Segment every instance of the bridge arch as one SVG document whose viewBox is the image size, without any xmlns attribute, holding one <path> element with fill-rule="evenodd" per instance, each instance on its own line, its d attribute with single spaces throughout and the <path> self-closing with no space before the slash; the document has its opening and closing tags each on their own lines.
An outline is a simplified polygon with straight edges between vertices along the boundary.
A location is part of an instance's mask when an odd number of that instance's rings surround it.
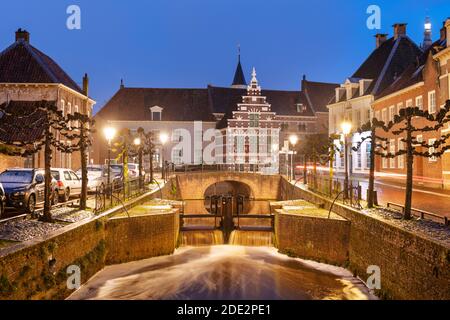
<svg viewBox="0 0 450 320">
<path fill-rule="evenodd" d="M 206 192 L 212 185 L 227 181 L 240 184 L 248 188 L 252 198 L 259 200 L 265 199 L 270 200 L 275 200 L 280 198 L 280 189 L 281 177 L 277 175 L 264 175 L 252 173 L 228 172 L 200 172 L 198 173 L 180 174 L 176 176 L 177 181 L 178 193 L 181 199 L 204 199 Z"/>
</svg>

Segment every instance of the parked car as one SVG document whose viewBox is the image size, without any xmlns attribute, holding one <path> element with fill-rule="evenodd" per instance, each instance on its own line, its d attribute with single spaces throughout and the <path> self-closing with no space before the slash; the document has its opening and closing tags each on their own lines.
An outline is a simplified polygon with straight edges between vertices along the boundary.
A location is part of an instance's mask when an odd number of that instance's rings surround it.
<svg viewBox="0 0 450 320">
<path fill-rule="evenodd" d="M 119 182 L 123 181 L 123 164 L 111 164 L 110 168 L 111 182 Z M 106 169 L 107 171 L 107 167 L 106 165 Z"/>
<path fill-rule="evenodd" d="M 53 177 L 56 181 L 59 198 L 64 202 L 68 201 L 71 197 L 76 196 L 81 196 L 81 180 L 75 172 L 69 169 L 63 168 L 52 168 L 51 171 Z"/>
<path fill-rule="evenodd" d="M 107 171 L 105 167 L 101 165 L 90 165 L 87 167 L 87 171 L 88 183 L 87 188 L 88 192 L 95 192 L 98 190 L 102 190 L 107 184 Z M 81 180 L 82 174 L 81 169 L 76 172 L 78 176 Z"/>
<path fill-rule="evenodd" d="M 0 219 L 3 216 L 6 205 L 6 197 L 4 189 L 1 183 L 0 184 Z"/>
<path fill-rule="evenodd" d="M 16 169 L 8 169 L 0 174 L 0 181 L 3 186 L 6 197 L 6 204 L 5 208 L 14 208 L 22 211 L 23 210 L 29 213 L 34 213 L 36 206 L 44 202 L 44 193 L 45 185 L 44 181 L 45 171 L 42 169 L 26 169 L 18 168 Z M 51 189 L 52 193 L 51 200 L 53 205 L 58 203 L 58 190 L 56 185 L 56 181 L 52 179 Z"/>
<path fill-rule="evenodd" d="M 139 164 L 131 163 L 129 163 L 128 166 L 128 175 L 130 179 L 135 179 L 139 177 Z"/>
</svg>

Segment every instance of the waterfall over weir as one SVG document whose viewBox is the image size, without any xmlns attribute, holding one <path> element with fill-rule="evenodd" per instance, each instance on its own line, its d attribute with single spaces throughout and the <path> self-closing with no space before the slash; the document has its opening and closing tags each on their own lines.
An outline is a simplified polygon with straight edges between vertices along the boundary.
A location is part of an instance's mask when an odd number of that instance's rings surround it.
<svg viewBox="0 0 450 320">
<path fill-rule="evenodd" d="M 273 247 L 273 229 L 269 203 L 267 200 L 249 200 L 242 196 L 230 197 L 232 196 L 213 196 L 208 199 L 200 200 L 189 200 L 185 201 L 184 214 L 181 215 L 181 219 L 180 246 L 202 246 L 225 245 Z"/>
<path fill-rule="evenodd" d="M 270 231 L 250 231 L 236 230 L 232 231 L 228 243 L 225 243 L 223 233 L 221 230 L 205 230 L 203 231 L 182 231 L 180 235 L 180 246 L 206 246 L 230 244 L 231 245 L 246 246 L 273 247 L 273 233 Z"/>
</svg>

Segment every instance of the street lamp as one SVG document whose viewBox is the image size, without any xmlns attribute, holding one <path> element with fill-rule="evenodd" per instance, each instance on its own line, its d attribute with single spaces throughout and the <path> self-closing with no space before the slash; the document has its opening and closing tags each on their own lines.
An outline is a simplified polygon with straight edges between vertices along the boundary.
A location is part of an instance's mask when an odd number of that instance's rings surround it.
<svg viewBox="0 0 450 320">
<path fill-rule="evenodd" d="M 162 177 L 165 182 L 166 180 L 165 170 L 164 155 L 164 146 L 167 142 L 169 138 L 167 134 L 165 133 L 161 133 L 160 136 L 160 141 L 162 145 L 161 160 L 162 158 Z"/>
<path fill-rule="evenodd" d="M 342 122 L 341 125 L 342 132 L 344 136 L 344 156 L 345 170 L 344 191 L 344 195 L 345 199 L 348 199 L 349 176 L 348 157 L 348 144 L 347 140 L 352 128 L 352 124 L 349 122 Z"/>
<path fill-rule="evenodd" d="M 105 127 L 103 131 L 105 137 L 108 142 L 108 165 L 107 176 L 107 180 L 108 186 L 111 182 L 110 172 L 111 152 L 111 144 L 116 134 L 116 129 L 112 127 Z"/>
<path fill-rule="evenodd" d="M 289 137 L 289 140 L 292 146 L 291 163 L 291 177 L 294 181 L 295 179 L 295 174 L 293 164 L 294 150 L 296 143 L 297 145 L 298 140 L 298 136 L 294 134 Z"/>
</svg>

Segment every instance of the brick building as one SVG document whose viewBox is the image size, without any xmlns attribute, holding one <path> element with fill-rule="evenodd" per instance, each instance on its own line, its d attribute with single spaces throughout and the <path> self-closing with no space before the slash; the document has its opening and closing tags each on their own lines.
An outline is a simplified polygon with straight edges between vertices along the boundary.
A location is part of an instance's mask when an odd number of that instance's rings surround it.
<svg viewBox="0 0 450 320">
<path fill-rule="evenodd" d="M 317 133 L 328 133 L 328 114 L 325 103 L 330 100 L 337 84 L 311 82 L 303 78 L 301 91 L 264 90 L 256 83 L 256 91 L 249 96 L 248 88 L 239 58 L 231 87 L 220 87 L 209 85 L 204 89 L 134 88 L 128 88 L 122 84 L 119 90 L 113 97 L 95 116 L 97 131 L 94 143 L 94 159 L 96 163 L 105 163 L 108 147 L 102 132 L 103 127 L 112 126 L 118 129 L 127 128 L 134 132 L 140 127 L 158 134 L 164 132 L 168 134 L 170 139 L 166 146 L 157 145 L 156 162 L 160 162 L 163 158 L 178 164 L 198 164 L 207 161 L 202 155 L 212 153 L 213 163 L 226 163 L 228 154 L 235 160 L 235 150 L 230 147 L 223 149 L 224 145 L 223 141 L 224 133 L 236 130 L 233 134 L 241 133 L 235 142 L 247 139 L 245 124 L 264 124 L 273 129 L 274 137 L 271 133 L 270 145 L 278 143 L 282 146 L 289 135 L 296 132 L 301 139 L 310 134 Z M 253 111 L 243 110 L 248 104 L 256 106 Z M 265 149 L 257 148 L 257 152 L 266 155 Z M 255 146 L 247 141 L 248 151 Z M 210 149 L 212 142 L 219 147 Z"/>
<path fill-rule="evenodd" d="M 422 46 L 424 50 L 423 54 L 414 62 L 387 88 L 377 95 L 373 104 L 374 116 L 378 119 L 388 122 L 404 107 L 416 106 L 427 111 L 431 114 L 435 114 L 445 103 L 450 97 L 450 41 L 448 41 L 450 34 L 450 19 L 447 19 L 440 31 L 440 38 L 432 44 L 426 44 Z M 414 176 L 413 180 L 415 184 L 424 184 L 439 187 L 450 188 L 450 153 L 445 153 L 442 158 L 432 158 L 414 157 Z M 376 157 L 376 171 L 389 175 L 404 177 L 406 173 L 405 155 L 390 159 Z M 431 144 L 443 134 L 450 132 L 450 126 L 437 132 L 433 131 L 413 135 L 417 141 L 423 141 Z M 379 134 L 389 139 L 388 147 L 392 153 L 404 148 L 401 136 L 395 136 L 391 134 L 384 134 L 381 130 Z M 419 128 L 430 124 L 425 119 L 414 119 L 413 124 Z"/>
<path fill-rule="evenodd" d="M 95 101 L 88 97 L 88 78 L 85 74 L 82 89 L 54 60 L 30 44 L 30 35 L 27 31 L 19 29 L 16 33 L 14 43 L 0 53 L 0 104 L 8 104 L 17 108 L 31 106 L 33 101 L 48 101 L 54 103 L 66 114 L 78 112 L 90 115 Z M 9 167 L 44 167 L 44 161 L 43 150 L 28 158 L 13 157 L 0 154 L 0 172 Z M 54 149 L 53 154 L 52 167 L 67 167 L 77 170 L 80 166 L 80 157 L 78 152 L 71 154 L 66 154 Z M 19 126 L 16 130 L 22 130 L 21 136 L 31 139 L 30 134 L 40 136 L 36 132 L 32 133 L 28 132 Z M 18 132 L 1 132 L 3 142 L 9 139 L 12 135 Z"/>
<path fill-rule="evenodd" d="M 376 34 L 376 47 L 358 69 L 336 89 L 335 95 L 328 105 L 329 113 L 329 134 L 342 134 L 341 123 L 345 121 L 352 123 L 352 132 L 349 138 L 351 145 L 354 145 L 369 132 L 357 133 L 358 129 L 372 117 L 372 104 L 376 97 L 389 86 L 413 63 L 422 55 L 422 50 L 406 35 L 406 23 L 393 24 L 394 36 L 388 39 L 386 34 Z M 370 155 L 371 146 L 370 141 L 365 141 L 358 151 L 352 151 L 349 147 L 349 173 L 354 174 L 367 175 L 370 165 Z M 334 166 L 338 172 L 344 172 L 344 143 L 343 139 L 335 141 L 340 151 L 336 156 Z"/>
</svg>

